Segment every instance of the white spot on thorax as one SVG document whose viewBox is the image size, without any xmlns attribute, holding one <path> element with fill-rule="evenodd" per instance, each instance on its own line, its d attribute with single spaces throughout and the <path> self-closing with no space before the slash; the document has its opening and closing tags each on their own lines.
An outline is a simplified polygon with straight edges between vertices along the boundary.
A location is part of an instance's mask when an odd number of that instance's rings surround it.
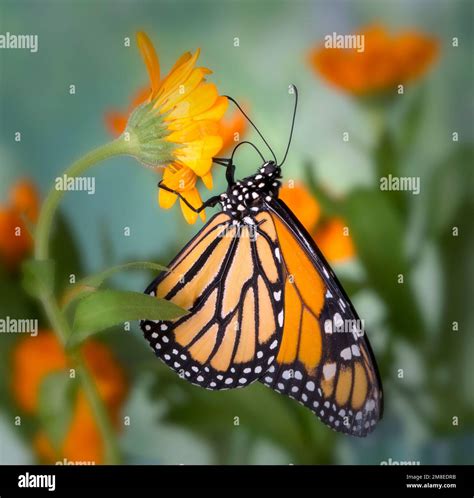
<svg viewBox="0 0 474 498">
<path fill-rule="evenodd" d="M 246 224 L 251 225 L 255 225 L 255 223 L 253 219 L 249 216 L 247 216 L 243 218 L 243 220 Z"/>
</svg>

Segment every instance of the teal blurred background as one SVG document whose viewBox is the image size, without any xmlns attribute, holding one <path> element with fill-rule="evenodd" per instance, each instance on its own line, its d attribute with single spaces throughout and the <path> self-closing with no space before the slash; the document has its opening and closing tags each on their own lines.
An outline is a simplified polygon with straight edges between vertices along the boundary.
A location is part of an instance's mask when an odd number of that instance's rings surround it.
<svg viewBox="0 0 474 498">
<path fill-rule="evenodd" d="M 381 153 L 380 130 L 374 123 L 374 110 L 324 82 L 308 64 L 308 52 L 330 32 L 349 33 L 376 21 L 395 31 L 411 28 L 438 38 L 441 52 L 427 75 L 407 88 L 406 95 L 388 109 L 386 119 L 395 139 L 411 110 L 416 108 L 416 136 L 400 160 L 400 175 L 421 176 L 421 195 L 407 195 L 403 225 L 403 249 L 408 255 L 413 296 L 424 326 L 421 338 L 386 317 L 405 314 L 404 302 L 384 303 L 383 282 L 372 283 L 365 257 L 335 267 L 346 282 L 360 315 L 365 318 L 375 353 L 381 364 L 387 412 L 377 431 L 363 441 L 332 433 L 303 408 L 257 384 L 239 392 L 211 393 L 188 385 L 156 362 L 135 325 L 132 332 L 111 331 L 100 337 L 114 350 L 130 380 L 130 392 L 122 411 L 132 422 L 121 430 L 120 443 L 126 463 L 248 463 L 252 464 L 323 463 L 379 464 L 383 461 L 417 461 L 424 463 L 474 463 L 473 384 L 472 360 L 474 353 L 472 301 L 472 230 L 473 58 L 473 4 L 468 1 L 303 1 L 48 1 L 34 2 L 0 0 L 0 32 L 38 34 L 39 52 L 32 54 L 25 50 L 0 50 L 0 199 L 5 199 L 10 185 L 19 177 L 31 177 L 44 197 L 53 181 L 73 160 L 110 139 L 104 124 L 104 113 L 111 109 L 126 109 L 133 93 L 147 82 L 147 74 L 134 42 L 135 31 L 145 30 L 156 45 L 164 74 L 184 51 L 202 48 L 201 64 L 211 68 L 219 91 L 244 101 L 265 137 L 281 157 L 286 146 L 293 102 L 287 88 L 291 82 L 299 88 L 300 102 L 292 148 L 284 172 L 286 178 L 309 179 L 339 198 L 352 192 L 377 190 L 377 152 Z M 95 170 L 96 196 L 74 191 L 66 196 L 61 208 L 79 253 L 82 276 L 125 261 L 150 260 L 165 264 L 199 227 L 186 226 L 177 207 L 170 211 L 158 209 L 156 175 L 130 158 L 117 158 Z M 0 392 L 0 463 L 23 463 L 35 461 L 28 433 L 11 424 L 16 408 L 5 386 Z M 143 289 L 152 275 L 127 274 L 115 280 L 114 285 L 136 291 Z M 237 157 L 238 175 L 243 177 L 258 168 L 258 156 L 243 150 Z M 360 213 L 373 217 L 374 228 L 385 222 L 371 208 Z M 447 235 L 453 225 L 462 227 L 456 244 Z M 381 241 L 379 252 L 389 259 L 392 249 Z M 454 320 L 462 324 L 456 333 L 449 326 Z M 346 143 L 340 139 L 345 130 L 353 137 Z M 131 227 L 131 237 L 123 237 L 123 226 Z M 10 337 L 2 355 L 15 346 Z M 16 131 L 23 133 L 21 143 L 13 141 Z M 217 190 L 225 184 L 216 171 Z M 459 47 L 452 48 L 452 37 L 459 37 Z M 131 47 L 124 47 L 124 37 L 132 38 Z M 460 133 L 458 144 L 451 139 L 454 131 Z M 69 85 L 76 85 L 76 95 L 69 95 Z M 404 380 L 397 377 L 398 369 L 406 371 Z M 234 37 L 240 38 L 240 47 L 234 47 Z M 452 417 L 459 417 L 459 425 L 452 425 Z M 8 386 L 8 368 L 2 381 Z"/>
</svg>

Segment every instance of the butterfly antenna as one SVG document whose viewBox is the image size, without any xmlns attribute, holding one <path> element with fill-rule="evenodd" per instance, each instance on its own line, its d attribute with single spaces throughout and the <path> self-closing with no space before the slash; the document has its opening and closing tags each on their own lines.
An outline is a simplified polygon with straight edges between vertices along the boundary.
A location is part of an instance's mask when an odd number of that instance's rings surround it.
<svg viewBox="0 0 474 498">
<path fill-rule="evenodd" d="M 298 100 L 298 91 L 295 85 L 291 85 L 293 88 L 295 96 L 294 108 L 293 113 L 292 121 L 289 138 L 288 144 L 285 153 L 284 157 L 282 161 L 278 166 L 282 166 L 286 159 L 288 154 L 292 139 L 294 128 L 296 115 Z"/>
<path fill-rule="evenodd" d="M 233 102 L 243 115 L 257 132 L 260 137 L 263 141 L 270 151 L 272 155 L 275 162 L 277 164 L 277 160 L 275 155 L 272 149 L 259 130 L 254 123 L 244 111 L 237 101 L 231 97 L 229 96 L 224 96 L 227 98 L 231 101 Z"/>
<path fill-rule="evenodd" d="M 234 148 L 231 155 L 230 162 L 233 163 L 233 159 L 235 154 L 239 147 L 245 144 L 248 145 L 252 146 L 253 148 L 258 154 L 262 160 L 264 162 L 265 162 L 265 158 L 257 147 L 256 145 L 251 142 L 247 141 L 243 141 L 239 143 L 234 147 Z"/>
</svg>

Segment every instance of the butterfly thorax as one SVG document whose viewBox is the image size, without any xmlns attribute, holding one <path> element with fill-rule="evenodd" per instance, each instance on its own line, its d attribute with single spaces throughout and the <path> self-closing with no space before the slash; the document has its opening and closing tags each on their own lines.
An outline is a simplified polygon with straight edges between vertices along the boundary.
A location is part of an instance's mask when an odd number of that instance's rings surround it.
<svg viewBox="0 0 474 498">
<path fill-rule="evenodd" d="M 281 171 L 279 166 L 272 161 L 268 161 L 259 168 L 256 174 L 245 178 L 234 183 L 228 187 L 227 191 L 220 196 L 220 201 L 223 211 L 228 213 L 237 218 L 243 218 L 256 213 L 261 210 L 261 206 L 264 201 L 268 202 L 273 198 L 277 198 L 281 182 Z"/>
</svg>

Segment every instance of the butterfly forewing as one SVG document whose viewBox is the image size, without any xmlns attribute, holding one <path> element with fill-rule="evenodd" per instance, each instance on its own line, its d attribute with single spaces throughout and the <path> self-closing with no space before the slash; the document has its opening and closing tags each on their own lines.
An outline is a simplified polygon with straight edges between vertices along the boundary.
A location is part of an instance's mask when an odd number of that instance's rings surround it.
<svg viewBox="0 0 474 498">
<path fill-rule="evenodd" d="M 370 432 L 382 414 L 382 391 L 376 365 L 367 339 L 364 333 L 364 326 L 330 267 L 306 231 L 282 201 L 272 201 L 269 206 L 276 231 L 281 255 L 284 278 L 284 312 L 285 316 L 283 334 L 276 361 L 261 379 L 264 384 L 297 400 L 310 409 L 325 423 L 335 430 L 362 437 Z"/>
<path fill-rule="evenodd" d="M 283 321 L 283 279 L 282 268 L 278 260 L 278 247 L 275 230 L 268 213 L 260 213 L 256 221 L 239 222 L 227 214 L 221 213 L 213 217 L 197 235 L 181 252 L 169 266 L 169 271 L 163 273 L 149 286 L 146 293 L 170 300 L 189 311 L 188 315 L 173 321 L 156 321 L 142 320 L 141 327 L 145 336 L 157 355 L 169 366 L 190 382 L 211 389 L 221 389 L 242 387 L 258 379 L 274 361 L 280 344 Z"/>
</svg>

